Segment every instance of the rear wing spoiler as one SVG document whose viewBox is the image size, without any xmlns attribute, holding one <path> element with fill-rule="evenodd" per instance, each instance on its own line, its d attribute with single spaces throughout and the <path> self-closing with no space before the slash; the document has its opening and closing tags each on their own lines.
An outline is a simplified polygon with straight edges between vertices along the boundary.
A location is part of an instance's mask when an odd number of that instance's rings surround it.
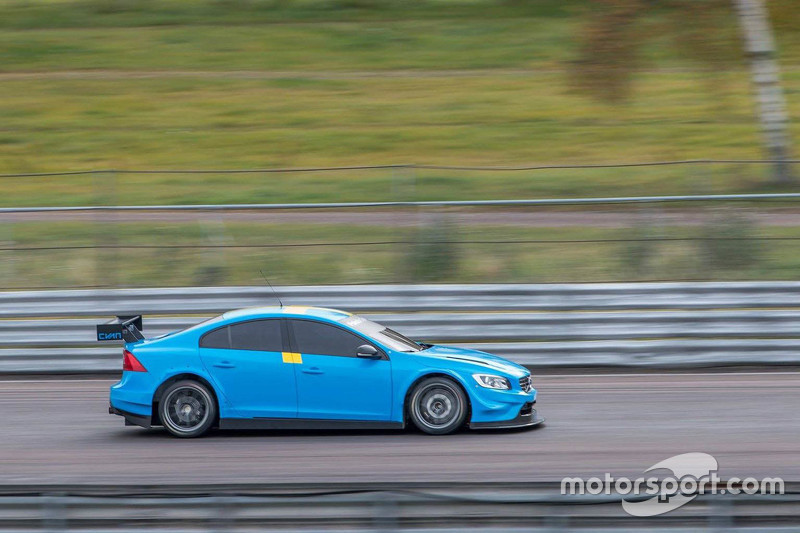
<svg viewBox="0 0 800 533">
<path fill-rule="evenodd" d="M 114 341 L 123 340 L 126 342 L 134 342 L 145 339 L 142 333 L 143 326 L 141 314 L 134 316 L 118 316 L 113 320 L 104 324 L 99 324 L 96 326 L 97 332 L 97 341 Z"/>
</svg>

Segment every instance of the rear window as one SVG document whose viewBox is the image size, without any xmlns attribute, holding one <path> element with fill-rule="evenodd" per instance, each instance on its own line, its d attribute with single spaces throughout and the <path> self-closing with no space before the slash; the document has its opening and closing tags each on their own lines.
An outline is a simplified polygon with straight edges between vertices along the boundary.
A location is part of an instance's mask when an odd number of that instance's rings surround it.
<svg viewBox="0 0 800 533">
<path fill-rule="evenodd" d="M 203 336 L 200 341 L 200 347 L 222 349 L 226 349 L 230 348 L 229 328 L 227 326 L 211 331 Z"/>
<path fill-rule="evenodd" d="M 230 330 L 231 348 L 241 350 L 251 350 L 277 352 L 283 352 L 283 347 L 280 320 L 275 319 L 271 320 L 257 320 L 234 324 L 229 326 Z"/>
<path fill-rule="evenodd" d="M 232 324 L 207 333 L 200 340 L 200 347 L 208 348 L 279 352 L 283 351 L 280 319 L 270 319 L 268 320 L 255 320 Z"/>
</svg>

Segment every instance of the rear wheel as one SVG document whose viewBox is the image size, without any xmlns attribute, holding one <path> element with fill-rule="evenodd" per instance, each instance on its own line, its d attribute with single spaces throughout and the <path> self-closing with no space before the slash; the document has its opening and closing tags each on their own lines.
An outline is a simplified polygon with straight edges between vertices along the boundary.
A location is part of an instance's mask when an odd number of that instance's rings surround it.
<svg viewBox="0 0 800 533">
<path fill-rule="evenodd" d="M 434 377 L 423 380 L 415 387 L 410 398 L 409 407 L 409 414 L 415 425 L 422 431 L 429 434 L 440 435 L 452 433 L 460 428 L 466 420 L 468 408 L 468 402 L 465 394 L 459 385 L 451 379 L 439 377 Z"/>
<path fill-rule="evenodd" d="M 159 416 L 164 426 L 172 435 L 185 438 L 198 437 L 206 433 L 215 421 L 217 413 L 217 407 L 213 397 L 208 388 L 199 382 L 188 380 L 182 380 L 171 385 L 164 392 L 159 403 Z"/>
</svg>

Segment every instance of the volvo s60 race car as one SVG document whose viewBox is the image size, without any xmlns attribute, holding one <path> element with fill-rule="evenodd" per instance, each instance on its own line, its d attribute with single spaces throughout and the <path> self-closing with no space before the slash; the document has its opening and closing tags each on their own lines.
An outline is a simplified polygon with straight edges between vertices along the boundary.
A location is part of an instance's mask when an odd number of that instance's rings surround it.
<svg viewBox="0 0 800 533">
<path fill-rule="evenodd" d="M 199 437 L 215 426 L 224 429 L 266 429 L 403 428 L 409 421 L 426 434 L 449 434 L 468 424 L 469 428 L 507 428 L 533 426 L 545 421 L 535 411 L 536 394 L 528 369 L 482 351 L 417 343 L 392 330 L 357 315 L 333 309 L 288 306 L 255 308 L 232 311 L 184 330 L 152 338 L 143 338 L 141 316 L 123 317 L 97 327 L 97 340 L 124 340 L 122 379 L 111 387 L 109 413 L 124 416 L 127 425 L 152 426 L 161 425 L 177 437 Z"/>
</svg>

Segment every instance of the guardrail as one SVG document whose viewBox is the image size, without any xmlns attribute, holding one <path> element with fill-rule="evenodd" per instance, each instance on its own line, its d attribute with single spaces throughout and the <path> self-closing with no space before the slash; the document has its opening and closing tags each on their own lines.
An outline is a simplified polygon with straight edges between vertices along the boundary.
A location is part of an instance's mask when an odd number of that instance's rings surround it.
<svg viewBox="0 0 800 533">
<path fill-rule="evenodd" d="M 515 207 L 593 205 L 686 203 L 720 201 L 800 200 L 800 193 L 760 193 L 755 194 L 681 195 L 657 196 L 607 197 L 480 200 L 391 201 L 342 202 L 320 203 L 277 203 L 199 204 L 129 205 L 40 206 L 0 207 L 0 213 L 106 212 L 189 211 L 221 211 L 316 210 L 370 208 L 429 207 Z"/>
<path fill-rule="evenodd" d="M 399 285 L 280 287 L 279 292 L 286 305 L 315 305 L 341 308 L 367 315 L 416 339 L 440 343 L 455 343 L 501 354 L 527 366 L 693 366 L 800 364 L 800 282 L 754 282 L 750 283 L 658 283 L 520 285 Z M 116 314 L 145 314 L 145 333 L 150 336 L 183 328 L 230 309 L 275 304 L 275 297 L 267 287 L 229 287 L 221 288 L 187 288 L 3 292 L 0 297 L 0 373 L 92 373 L 115 372 L 119 369 L 119 346 L 95 343 L 94 324 Z"/>
<path fill-rule="evenodd" d="M 229 531 L 252 530 L 335 529 L 339 531 L 374 530 L 460 531 L 477 527 L 492 531 L 586 531 L 612 528 L 616 531 L 662 530 L 676 531 L 789 530 L 800 522 L 800 493 L 789 483 L 784 494 L 764 495 L 703 494 L 681 509 L 657 517 L 637 518 L 624 514 L 619 495 L 562 495 L 558 483 L 524 484 L 478 483 L 367 485 L 336 484 L 329 486 L 220 486 L 6 487 L 0 497 L 0 530 L 30 531 L 42 528 L 52 531 L 91 530 Z M 647 496 L 627 497 L 644 500 Z"/>
</svg>

